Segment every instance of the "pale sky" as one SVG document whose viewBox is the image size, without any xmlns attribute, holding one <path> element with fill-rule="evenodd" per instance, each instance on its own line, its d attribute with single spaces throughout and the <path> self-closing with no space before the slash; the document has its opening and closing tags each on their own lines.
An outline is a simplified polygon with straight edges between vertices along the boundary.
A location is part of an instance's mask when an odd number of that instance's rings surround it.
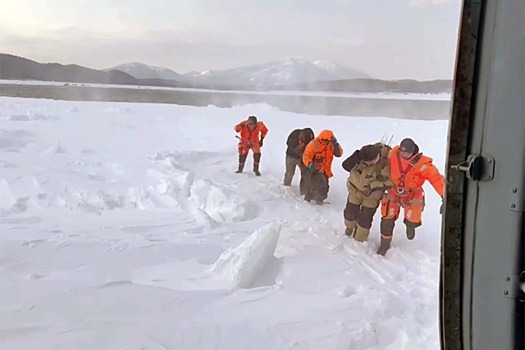
<svg viewBox="0 0 525 350">
<path fill-rule="evenodd" d="M 301 57 L 311 61 L 318 60 L 330 61 L 361 70 L 378 79 L 452 79 L 462 0 L 143 0 L 0 0 L 0 52 L 17 55 L 44 63 L 77 64 L 96 69 L 108 68 L 122 63 L 137 62 L 169 68 L 180 74 L 191 71 L 220 70 L 279 60 L 289 57 Z"/>
</svg>

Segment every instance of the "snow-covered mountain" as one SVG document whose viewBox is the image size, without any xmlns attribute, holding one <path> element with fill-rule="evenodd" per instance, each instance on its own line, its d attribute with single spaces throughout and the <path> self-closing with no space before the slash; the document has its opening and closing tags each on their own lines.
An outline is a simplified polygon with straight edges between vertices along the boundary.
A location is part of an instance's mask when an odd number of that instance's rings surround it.
<svg viewBox="0 0 525 350">
<path fill-rule="evenodd" d="M 357 79 L 364 78 L 371 79 L 372 77 L 363 71 L 341 65 L 337 63 L 333 62 L 317 60 L 312 63 L 316 66 L 327 71 L 331 74 L 338 79 Z"/>
<path fill-rule="evenodd" d="M 214 71 L 192 72 L 183 75 L 187 80 L 200 83 L 219 84 L 240 84 L 261 86 L 290 84 L 319 81 L 365 78 L 371 78 L 367 73 L 335 63 L 316 61 L 313 63 L 301 58 L 288 58 L 284 60 L 269 62 L 269 63 L 246 66 L 222 71 Z"/>
<path fill-rule="evenodd" d="M 220 71 L 207 70 L 200 72 L 192 72 L 181 75 L 167 68 L 150 66 L 140 63 L 129 63 L 102 70 L 95 70 L 74 64 L 64 65 L 57 63 L 44 64 L 21 57 L 0 53 L 0 79 L 103 84 L 111 84 L 187 88 L 195 88 L 229 90 L 267 90 L 318 91 L 352 93 L 433 93 L 451 94 L 452 80 L 417 81 L 409 80 L 386 81 L 372 78 L 365 72 L 335 63 L 320 61 L 310 62 L 300 58 L 289 58 L 284 60 Z"/>
<path fill-rule="evenodd" d="M 184 78 L 179 74 L 170 69 L 161 67 L 152 66 L 141 63 L 136 62 L 132 62 L 115 66 L 111 68 L 105 69 L 105 71 L 114 70 L 119 70 L 129 74 L 134 77 L 138 79 L 153 79 L 176 80 L 180 81 Z"/>
<path fill-rule="evenodd" d="M 328 81 L 365 78 L 373 78 L 365 72 L 336 63 L 318 60 L 313 62 L 300 58 L 287 58 L 283 60 L 223 70 L 214 70 L 194 71 L 181 75 L 167 68 L 157 67 L 135 62 L 123 64 L 105 70 L 120 70 L 138 79 L 161 79 L 183 81 L 201 86 L 229 86 L 270 86 L 304 83 L 319 81 Z"/>
</svg>

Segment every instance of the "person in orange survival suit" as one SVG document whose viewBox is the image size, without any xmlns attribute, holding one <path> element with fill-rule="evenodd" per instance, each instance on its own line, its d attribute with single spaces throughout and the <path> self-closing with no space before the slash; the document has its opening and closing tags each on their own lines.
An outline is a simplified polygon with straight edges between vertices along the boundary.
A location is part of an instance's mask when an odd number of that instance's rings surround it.
<svg viewBox="0 0 525 350">
<path fill-rule="evenodd" d="M 404 222 L 406 226 L 406 233 L 409 240 L 415 239 L 415 229 L 422 224 L 422 214 L 425 203 L 424 198 L 425 194 L 422 186 L 427 179 L 439 195 L 443 198 L 445 182 L 443 177 L 432 163 L 432 159 L 419 152 L 419 148 L 415 142 L 409 138 L 405 138 L 400 144 L 392 149 L 388 155 L 390 167 L 390 174 L 394 187 L 388 190 L 385 197 L 381 203 L 381 222 L 380 226 L 381 234 L 381 243 L 377 253 L 384 256 L 390 247 L 392 239 L 394 226 L 400 212 L 400 208 L 404 207 Z"/>
<path fill-rule="evenodd" d="M 234 127 L 235 131 L 240 133 L 240 140 L 238 145 L 239 161 L 238 170 L 234 173 L 242 173 L 250 148 L 253 152 L 253 157 L 254 161 L 253 166 L 253 170 L 256 176 L 260 176 L 259 166 L 261 157 L 261 148 L 263 145 L 263 141 L 269 131 L 262 121 L 257 121 L 256 116 L 249 116 L 247 120 L 241 122 Z"/>
<path fill-rule="evenodd" d="M 341 157 L 343 153 L 343 149 L 338 143 L 336 138 L 331 130 L 322 130 L 316 138 L 309 142 L 303 153 L 302 161 L 309 170 L 306 180 L 306 189 L 305 200 L 308 202 L 315 200 L 317 204 L 322 204 L 328 195 L 329 187 L 329 180 L 333 175 L 331 168 L 333 157 Z"/>
</svg>

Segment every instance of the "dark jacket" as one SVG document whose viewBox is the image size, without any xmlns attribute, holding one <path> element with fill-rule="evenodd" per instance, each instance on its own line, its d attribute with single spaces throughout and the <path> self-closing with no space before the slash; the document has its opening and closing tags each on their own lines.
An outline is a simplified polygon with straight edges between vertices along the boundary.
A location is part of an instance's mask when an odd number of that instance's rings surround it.
<svg viewBox="0 0 525 350">
<path fill-rule="evenodd" d="M 314 137 L 313 131 L 309 127 L 304 129 L 296 129 L 292 131 L 289 135 L 287 140 L 287 144 L 286 155 L 296 159 L 301 159 L 303 153 L 306 146 Z"/>
</svg>

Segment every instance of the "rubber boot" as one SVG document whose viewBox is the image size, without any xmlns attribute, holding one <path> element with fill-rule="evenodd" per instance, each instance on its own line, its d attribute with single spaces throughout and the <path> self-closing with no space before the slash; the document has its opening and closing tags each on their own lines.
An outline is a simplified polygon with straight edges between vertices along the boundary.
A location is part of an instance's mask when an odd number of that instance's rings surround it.
<svg viewBox="0 0 525 350">
<path fill-rule="evenodd" d="M 381 218 L 380 227 L 381 237 L 381 241 L 380 246 L 377 252 L 377 254 L 384 256 L 390 247 L 393 235 L 393 232 L 395 224 L 395 219 L 389 219 Z"/>
<path fill-rule="evenodd" d="M 357 225 L 355 233 L 355 240 L 361 242 L 365 242 L 368 238 L 370 230 L 362 227 L 359 225 Z"/>
<path fill-rule="evenodd" d="M 417 223 L 409 221 L 406 219 L 405 218 L 404 222 L 406 226 L 406 231 L 407 239 L 409 240 L 413 240 L 415 237 L 415 229 L 421 225 L 421 222 Z"/>
<path fill-rule="evenodd" d="M 244 168 L 245 163 L 247 156 L 248 155 L 239 155 L 239 161 L 238 170 L 234 173 L 242 173 Z"/>
<path fill-rule="evenodd" d="M 239 163 L 238 168 L 238 170 L 234 173 L 242 173 L 244 168 L 245 163 Z"/>
<path fill-rule="evenodd" d="M 389 238 L 384 238 L 383 234 L 381 237 L 381 241 L 380 246 L 377 252 L 377 254 L 382 255 L 380 256 L 385 256 L 386 253 L 390 247 L 392 239 L 392 236 L 389 236 Z"/>
<path fill-rule="evenodd" d="M 345 219 L 345 227 L 346 225 L 345 234 L 349 237 L 354 237 L 356 226 L 357 228 L 357 222 L 356 220 L 350 221 Z"/>
<path fill-rule="evenodd" d="M 256 176 L 261 176 L 261 174 L 259 170 L 259 162 L 260 164 L 261 153 L 254 153 L 254 163 L 253 170 Z"/>
<path fill-rule="evenodd" d="M 409 240 L 413 240 L 415 237 L 415 227 L 413 226 L 408 226 L 406 227 L 406 231 L 407 239 Z"/>
</svg>

